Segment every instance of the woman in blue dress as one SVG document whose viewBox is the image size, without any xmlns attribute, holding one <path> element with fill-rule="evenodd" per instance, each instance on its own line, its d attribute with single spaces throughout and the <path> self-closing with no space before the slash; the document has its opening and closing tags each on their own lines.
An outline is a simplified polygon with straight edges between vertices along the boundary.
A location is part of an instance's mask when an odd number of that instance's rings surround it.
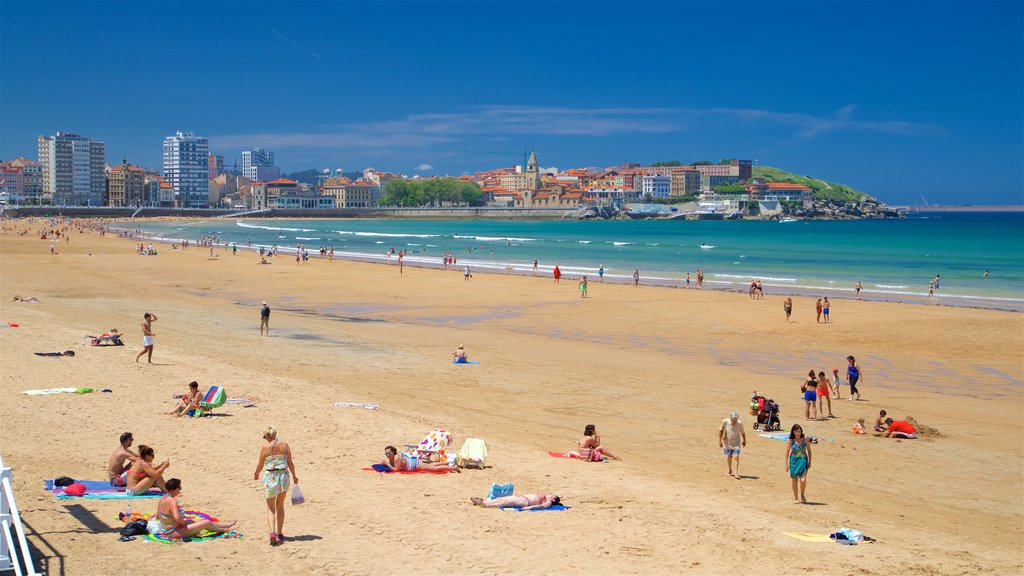
<svg viewBox="0 0 1024 576">
<path fill-rule="evenodd" d="M 811 453 L 810 444 L 804 434 L 802 428 L 799 424 L 793 424 L 787 444 L 786 465 L 792 481 L 792 487 L 794 498 L 794 503 L 806 503 L 805 491 L 806 485 L 806 478 L 811 462 Z"/>
</svg>

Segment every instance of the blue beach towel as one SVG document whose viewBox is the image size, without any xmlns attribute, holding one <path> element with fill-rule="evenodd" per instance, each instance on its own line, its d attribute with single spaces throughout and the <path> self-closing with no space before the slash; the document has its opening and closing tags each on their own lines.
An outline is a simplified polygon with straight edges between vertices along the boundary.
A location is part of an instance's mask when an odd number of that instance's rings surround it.
<svg viewBox="0 0 1024 576">
<path fill-rule="evenodd" d="M 560 505 L 553 505 L 547 508 L 536 508 L 527 510 L 521 507 L 503 507 L 498 509 L 503 511 L 530 512 L 562 511 L 570 509 L 571 507 L 559 504 Z"/>
<path fill-rule="evenodd" d="M 44 480 L 44 490 L 50 491 L 58 500 L 77 498 L 106 500 L 117 499 L 156 498 L 160 497 L 162 493 L 157 489 L 151 490 L 141 495 L 131 496 L 123 491 L 119 491 L 115 488 L 110 486 L 109 481 L 98 481 L 80 480 L 76 482 L 85 486 L 87 491 L 83 496 L 72 496 L 63 493 L 63 487 L 54 485 L 54 479 Z"/>
<path fill-rule="evenodd" d="M 480 363 L 476 361 L 458 362 L 453 361 L 451 364 L 468 365 L 476 365 Z"/>
</svg>

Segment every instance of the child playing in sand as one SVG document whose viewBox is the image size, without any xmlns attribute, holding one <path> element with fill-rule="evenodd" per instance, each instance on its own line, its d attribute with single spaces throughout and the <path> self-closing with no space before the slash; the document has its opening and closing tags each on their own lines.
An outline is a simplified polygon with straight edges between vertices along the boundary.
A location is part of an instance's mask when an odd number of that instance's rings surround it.
<svg viewBox="0 0 1024 576">
<path fill-rule="evenodd" d="M 853 430 L 852 428 L 853 433 L 858 435 L 867 433 L 866 432 L 865 420 L 862 416 L 855 425 L 854 423 Z"/>
<path fill-rule="evenodd" d="M 874 432 L 886 432 L 888 427 L 885 421 L 887 414 L 886 410 L 882 410 L 881 409 L 874 425 Z"/>
</svg>

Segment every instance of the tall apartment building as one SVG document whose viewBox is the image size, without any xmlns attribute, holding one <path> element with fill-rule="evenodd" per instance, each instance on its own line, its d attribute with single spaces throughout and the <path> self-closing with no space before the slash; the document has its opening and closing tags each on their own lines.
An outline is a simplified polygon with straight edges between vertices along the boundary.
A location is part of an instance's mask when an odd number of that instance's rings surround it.
<svg viewBox="0 0 1024 576">
<path fill-rule="evenodd" d="M 683 170 L 681 171 L 674 171 L 670 172 L 671 184 L 670 196 L 675 196 L 696 195 L 700 193 L 701 175 L 699 171 L 693 170 Z"/>
<path fill-rule="evenodd" d="M 147 177 L 145 169 L 125 163 L 111 168 L 107 172 L 107 206 L 126 207 L 140 206 L 147 201 L 149 195 L 146 182 Z"/>
<path fill-rule="evenodd" d="M 242 175 L 256 182 L 269 182 L 280 178 L 280 169 L 274 165 L 274 153 L 260 148 L 256 148 L 252 150 L 242 152 Z"/>
<path fill-rule="evenodd" d="M 642 178 L 642 187 L 641 192 L 645 195 L 649 194 L 655 198 L 668 198 L 671 191 L 671 176 L 657 173 L 655 174 L 645 174 Z"/>
<path fill-rule="evenodd" d="M 216 155 L 210 154 L 208 159 L 209 169 L 209 178 L 211 179 L 215 178 L 224 172 L 224 157 L 221 155 Z"/>
<path fill-rule="evenodd" d="M 43 197 L 43 167 L 40 162 L 26 158 L 18 158 L 9 162 L 5 163 L 7 168 L 12 169 L 20 169 L 21 173 L 21 187 L 19 200 L 27 201 L 33 203 L 39 202 Z"/>
<path fill-rule="evenodd" d="M 58 132 L 55 136 L 38 136 L 39 161 L 42 166 L 42 184 L 44 196 L 49 196 L 55 205 L 101 205 L 106 192 L 105 163 L 105 144 L 73 133 Z"/>
<path fill-rule="evenodd" d="M 179 207 L 207 207 L 209 194 L 209 143 L 206 138 L 198 137 L 190 132 L 183 133 L 179 131 L 175 135 L 166 137 L 163 143 L 163 161 L 164 177 L 174 191 L 174 206 Z"/>
</svg>

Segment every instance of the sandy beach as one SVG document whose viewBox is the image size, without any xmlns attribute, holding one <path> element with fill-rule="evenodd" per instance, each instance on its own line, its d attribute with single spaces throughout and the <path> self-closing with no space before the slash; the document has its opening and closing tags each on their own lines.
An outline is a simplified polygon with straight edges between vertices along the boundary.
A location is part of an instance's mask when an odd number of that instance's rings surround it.
<svg viewBox="0 0 1024 576">
<path fill-rule="evenodd" d="M 590 282 L 588 299 L 581 299 L 575 282 L 544 277 L 475 274 L 467 283 L 460 272 L 358 262 L 276 258 L 264 267 L 256 253 L 159 248 L 159 256 L 137 256 L 133 240 L 75 231 L 53 256 L 37 221 L 13 223 L 30 234 L 0 236 L 0 322 L 19 325 L 0 329 L 0 445 L 32 543 L 48 574 L 127 574 L 171 565 L 212 574 L 743 574 L 1008 574 L 1024 572 L 1024 315 L 1015 312 L 846 300 L 833 303 L 831 324 L 815 324 L 813 298 L 795 297 L 793 319 L 786 324 L 780 295 L 752 301 L 744 294 Z M 106 460 L 124 430 L 172 462 L 166 476 L 182 479 L 184 507 L 238 522 L 245 538 L 170 545 L 117 541 L 124 500 L 57 500 L 41 487 L 47 478 L 105 479 Z M 384 445 L 416 443 L 435 427 L 451 431 L 456 448 L 469 436 L 486 440 L 490 453 L 486 469 L 446 475 L 382 475 L 360 469 L 382 459 Z M 261 483 L 252 480 L 264 427 L 272 423 L 291 445 L 306 504 L 287 508 L 286 544 L 270 548 Z M 796 422 L 823 441 L 814 446 L 805 505 L 793 504 L 783 442 L 757 436 L 746 408 L 753 389 L 779 401 L 784 431 Z M 861 401 L 833 400 L 834 420 L 806 421 L 798 389 L 808 370 L 844 371 L 846 355 L 855 355 L 864 372 Z M 514 482 L 518 491 L 559 493 L 570 511 L 520 514 L 473 507 L 468 498 L 486 495 L 491 482 Z M 166 415 L 190 380 L 224 386 L 230 397 L 252 400 L 256 407 L 227 404 L 212 418 L 180 419 Z M 872 424 L 880 409 L 937 429 L 940 435 L 902 441 L 851 434 L 858 416 Z M 738 410 L 747 433 L 739 480 L 729 477 L 715 436 L 723 417 Z M 550 457 L 547 452 L 574 450 L 585 425 L 593 423 L 621 462 L 589 463 Z M 842 527 L 857 528 L 878 541 L 852 546 L 800 541 L 783 532 L 829 533 Z M 156 313 L 154 364 L 137 363 L 143 312 Z M 115 328 L 125 333 L 125 347 L 83 347 L 81 337 Z M 24 395 L 24 389 L 94 387 L 92 394 Z M 461 343 L 479 365 L 452 366 L 450 352 Z M 272 307 L 269 338 L 258 335 L 262 300 Z M 334 402 L 378 403 L 380 410 L 331 406 Z M 137 499 L 133 510 L 154 513 L 157 500 Z M 75 358 L 40 358 L 31 353 L 70 350 Z M 38 297 L 40 304 L 12 303 L 14 295 Z"/>
</svg>

